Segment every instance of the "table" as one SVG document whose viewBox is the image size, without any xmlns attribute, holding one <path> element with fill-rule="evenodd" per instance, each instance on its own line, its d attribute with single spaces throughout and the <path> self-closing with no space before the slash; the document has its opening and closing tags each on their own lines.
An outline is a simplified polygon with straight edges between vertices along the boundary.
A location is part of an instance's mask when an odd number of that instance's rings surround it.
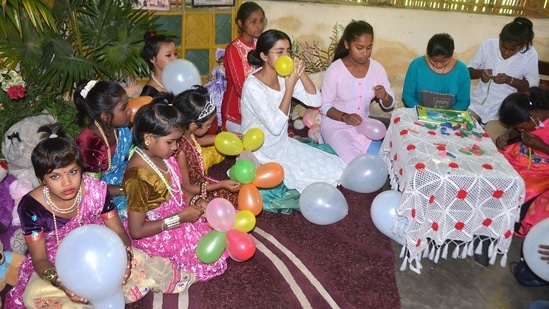
<svg viewBox="0 0 549 309">
<path fill-rule="evenodd" d="M 380 156 L 387 166 L 392 189 L 402 191 L 402 196 L 397 208 L 393 231 L 403 236 L 404 243 L 401 255 L 404 260 L 400 270 L 405 270 L 407 266 L 418 274 L 422 271 L 421 260 L 425 257 L 437 262 L 441 257 L 447 259 L 450 243 L 456 244 L 451 253 L 453 258 L 465 258 L 482 252 L 484 246 L 488 246 L 489 264 L 495 264 L 496 256 L 501 255 L 500 263 L 503 268 L 506 264 L 507 254 L 514 231 L 514 224 L 519 218 L 520 206 L 524 203 L 525 185 L 521 177 L 498 151 L 488 135 L 476 124 L 472 131 L 441 127 L 427 128 L 417 121 L 417 116 L 414 108 L 400 108 L 393 111 L 388 129 L 380 150 Z M 403 218 L 408 223 L 402 225 Z"/>
</svg>

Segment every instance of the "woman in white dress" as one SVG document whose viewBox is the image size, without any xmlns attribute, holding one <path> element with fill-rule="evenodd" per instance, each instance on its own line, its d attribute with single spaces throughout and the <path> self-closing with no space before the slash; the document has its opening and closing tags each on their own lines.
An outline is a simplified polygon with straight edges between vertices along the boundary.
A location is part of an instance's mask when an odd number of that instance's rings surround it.
<svg viewBox="0 0 549 309">
<path fill-rule="evenodd" d="M 319 91 L 304 70 L 301 60 L 294 58 L 294 70 L 290 75 L 283 77 L 279 76 L 275 69 L 275 62 L 281 55 L 291 55 L 291 41 L 287 34 L 278 30 L 268 30 L 259 37 L 256 48 L 248 54 L 248 63 L 262 67 L 255 73 L 248 76 L 243 87 L 241 102 L 242 125 L 241 130 L 243 134 L 252 128 L 258 128 L 262 130 L 265 136 L 264 143 L 258 150 L 254 152 L 260 163 L 277 162 L 284 168 L 284 184 L 291 189 L 296 189 L 300 192 L 311 183 L 318 182 L 324 182 L 337 186 L 346 164 L 339 157 L 310 146 L 288 136 L 287 131 L 292 96 L 306 105 L 314 107 L 321 107 L 321 97 Z"/>
</svg>

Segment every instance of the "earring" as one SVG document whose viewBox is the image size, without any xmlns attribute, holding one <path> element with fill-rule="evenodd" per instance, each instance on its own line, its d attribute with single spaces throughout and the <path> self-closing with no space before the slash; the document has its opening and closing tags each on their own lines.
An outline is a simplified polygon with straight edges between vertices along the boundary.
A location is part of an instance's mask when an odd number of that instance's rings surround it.
<svg viewBox="0 0 549 309">
<path fill-rule="evenodd" d="M 150 141 L 149 140 L 145 140 L 144 144 L 148 147 L 150 145 Z"/>
</svg>

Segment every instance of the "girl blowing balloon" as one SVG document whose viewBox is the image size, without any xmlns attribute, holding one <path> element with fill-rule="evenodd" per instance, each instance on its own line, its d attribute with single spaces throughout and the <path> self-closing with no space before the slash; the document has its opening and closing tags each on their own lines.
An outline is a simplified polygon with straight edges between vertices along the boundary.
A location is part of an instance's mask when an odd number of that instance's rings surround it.
<svg viewBox="0 0 549 309">
<path fill-rule="evenodd" d="M 254 152 L 260 163 L 273 162 L 279 163 L 284 168 L 284 184 L 291 189 L 296 189 L 301 192 L 307 185 L 316 182 L 326 182 L 333 185 L 337 185 L 346 164 L 338 157 L 307 145 L 289 137 L 287 133 L 289 115 L 292 97 L 297 98 L 306 105 L 316 107 L 321 105 L 320 93 L 305 71 L 301 60 L 294 58 L 294 70 L 289 76 L 280 77 L 275 69 L 275 64 L 279 57 L 290 54 L 291 48 L 291 41 L 287 34 L 278 30 L 268 30 L 259 37 L 257 44 L 257 48 L 248 54 L 248 60 L 252 65 L 262 66 L 254 75 L 249 75 L 244 84 L 241 103 L 242 121 L 241 132 L 246 132 L 253 128 L 260 128 L 264 133 L 264 144 Z"/>
<path fill-rule="evenodd" d="M 123 185 L 128 197 L 128 229 L 133 240 L 132 244 L 149 255 L 166 257 L 180 265 L 183 270 L 195 274 L 198 280 L 205 281 L 222 274 L 226 268 L 226 256 L 222 256 L 215 262 L 209 264 L 201 263 L 196 254 L 196 247 L 201 238 L 213 229 L 201 218 L 208 203 L 199 195 L 186 195 L 181 185 L 181 173 L 176 159 L 173 155 L 184 132 L 183 126 L 184 120 L 180 112 L 172 105 L 173 95 L 164 93 L 156 96 L 151 103 L 140 108 L 134 117 L 133 134 L 136 147 L 129 161 L 124 177 Z"/>
<path fill-rule="evenodd" d="M 202 146 L 208 146 L 213 145 L 215 136 L 206 134 L 215 119 L 216 108 L 211 96 L 207 89 L 201 86 L 196 86 L 191 89 L 187 90 L 175 97 L 174 105 L 183 115 L 184 133 L 179 141 L 176 155 L 182 175 L 182 182 L 183 188 L 192 193 L 200 195 L 203 199 L 210 200 L 217 197 L 228 199 L 236 208 L 238 200 L 238 192 L 240 188 L 240 183 L 229 179 L 218 181 L 207 176 L 207 170 L 204 164 Z"/>
<path fill-rule="evenodd" d="M 22 198 L 18 209 L 29 252 L 21 266 L 17 285 L 7 294 L 5 308 L 51 308 L 55 306 L 75 308 L 84 307 L 89 301 L 72 292 L 58 277 L 55 266 L 56 253 L 60 243 L 70 232 L 83 225 L 90 224 L 104 225 L 119 235 L 127 250 L 127 266 L 123 284 L 123 292 L 126 303 L 137 301 L 153 288 L 168 293 L 177 293 L 186 289 L 194 280 L 194 276 L 182 272 L 166 258 L 150 258 L 130 246 L 130 240 L 120 221 L 106 183 L 82 173 L 83 163 L 79 149 L 75 144 L 63 137 L 60 127 L 55 125 L 50 127 L 40 127 L 39 132 L 46 132 L 50 136 L 38 144 L 33 151 L 31 158 L 35 173 L 41 184 Z M 157 281 L 151 275 L 157 276 L 162 279 Z"/>
</svg>

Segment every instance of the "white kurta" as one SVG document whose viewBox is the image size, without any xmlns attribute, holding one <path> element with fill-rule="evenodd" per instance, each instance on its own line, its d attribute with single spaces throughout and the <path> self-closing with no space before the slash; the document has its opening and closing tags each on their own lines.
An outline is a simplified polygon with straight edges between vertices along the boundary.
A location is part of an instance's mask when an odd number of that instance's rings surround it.
<svg viewBox="0 0 549 309">
<path fill-rule="evenodd" d="M 263 145 L 254 153 L 260 163 L 273 162 L 279 163 L 284 168 L 284 184 L 291 189 L 296 189 L 300 192 L 311 183 L 318 182 L 325 182 L 335 186 L 339 184 L 340 177 L 346 165 L 341 158 L 310 146 L 288 136 L 288 119 L 289 111 L 282 112 L 279 107 L 285 92 L 285 80 L 279 76 L 280 91 L 269 88 L 253 75 L 249 75 L 244 83 L 240 107 L 242 116 L 241 133 L 243 134 L 252 128 L 258 128 L 262 130 L 265 136 Z M 299 80 L 294 89 L 293 97 L 299 100 L 308 106 L 317 107 L 321 106 L 321 97 L 318 89 L 315 95 L 308 94 Z"/>
</svg>

